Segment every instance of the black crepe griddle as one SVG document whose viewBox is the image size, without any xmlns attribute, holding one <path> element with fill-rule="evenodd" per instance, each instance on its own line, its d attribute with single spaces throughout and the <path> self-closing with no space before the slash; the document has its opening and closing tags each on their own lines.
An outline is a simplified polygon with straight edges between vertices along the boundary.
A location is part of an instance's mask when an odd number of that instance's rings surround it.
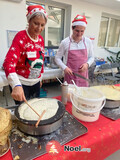
<svg viewBox="0 0 120 160">
<path fill-rule="evenodd" d="M 56 114 L 52 117 L 48 119 L 44 120 L 41 120 L 39 124 L 39 126 L 44 125 L 48 125 L 53 123 L 57 121 L 62 118 L 65 112 L 65 108 L 64 104 L 60 101 L 58 99 L 58 105 L 59 107 Z M 35 125 L 37 121 L 33 120 L 27 120 L 20 118 L 20 116 L 18 110 L 18 108 L 21 106 L 17 106 L 19 107 L 16 107 L 15 111 L 15 115 L 17 118 L 19 120 L 23 123 L 31 125 Z"/>
</svg>

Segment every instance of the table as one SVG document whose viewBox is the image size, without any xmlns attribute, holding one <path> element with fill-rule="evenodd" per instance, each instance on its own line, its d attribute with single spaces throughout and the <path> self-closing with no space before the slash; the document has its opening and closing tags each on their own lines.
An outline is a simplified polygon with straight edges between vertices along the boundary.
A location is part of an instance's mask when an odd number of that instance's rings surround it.
<svg viewBox="0 0 120 160">
<path fill-rule="evenodd" d="M 4 86 L 7 86 L 8 84 L 8 82 L 6 78 L 4 70 L 0 69 L 0 91 L 2 91 Z"/>
<path fill-rule="evenodd" d="M 95 75 L 103 73 L 104 74 L 110 73 L 114 73 L 114 74 L 118 72 L 118 69 L 117 68 L 107 69 L 101 70 L 99 67 L 101 66 L 96 66 L 95 71 L 94 69 L 94 73 Z"/>
<path fill-rule="evenodd" d="M 44 72 L 42 80 L 47 80 L 56 79 L 56 77 L 61 78 L 63 77 L 63 73 L 61 69 L 60 68 L 54 69 L 46 67 L 44 68 Z M 8 86 L 8 81 L 6 77 L 5 73 L 3 69 L 0 69 L 0 91 L 3 91 L 3 95 L 5 95 L 6 106 L 8 106 L 7 94 L 6 89 L 5 87 Z"/>
<path fill-rule="evenodd" d="M 55 79 L 56 77 L 61 78 L 63 77 L 63 74 L 61 69 L 60 68 L 56 69 L 48 68 L 49 67 L 45 68 L 43 76 L 43 78 L 41 79 L 46 80 L 51 79 Z M 2 88 L 8 85 L 8 82 L 6 78 L 4 70 L 0 69 L 0 91 L 1 91 L 4 89 Z"/>
<path fill-rule="evenodd" d="M 100 115 L 99 119 L 95 122 L 84 122 L 80 121 L 82 124 L 88 128 L 88 133 L 87 133 L 84 135 L 77 138 L 66 144 L 67 145 L 75 147 L 75 146 L 79 147 L 80 144 L 81 148 L 90 148 L 91 150 L 91 152 L 82 152 L 78 151 L 78 152 L 73 151 L 73 152 L 64 151 L 64 146 L 62 146 L 62 150 L 61 151 L 58 155 L 54 156 L 47 154 L 44 155 L 40 157 L 33 159 L 36 160 L 74 160 L 72 159 L 79 160 L 102 160 L 104 159 L 119 149 L 120 149 L 120 119 L 115 121 L 112 120 Z M 11 152 L 9 151 L 6 155 L 0 158 L 0 160 L 12 160 Z M 71 102 L 68 102 L 66 106 L 66 109 L 71 115 L 72 111 L 72 106 Z M 55 97 L 60 100 L 61 100 L 61 97 Z"/>
</svg>

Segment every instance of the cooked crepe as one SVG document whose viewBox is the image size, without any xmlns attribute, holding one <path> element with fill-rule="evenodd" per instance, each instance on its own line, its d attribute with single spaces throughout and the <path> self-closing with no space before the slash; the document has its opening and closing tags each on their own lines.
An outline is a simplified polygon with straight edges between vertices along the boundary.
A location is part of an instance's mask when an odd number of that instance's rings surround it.
<svg viewBox="0 0 120 160">
<path fill-rule="evenodd" d="M 11 117 L 10 111 L 7 109 L 0 107 L 0 132 L 2 132 L 8 125 L 10 121 Z"/>
<path fill-rule="evenodd" d="M 59 106 L 58 105 L 58 100 L 54 99 L 44 98 L 39 99 L 35 98 L 35 99 L 29 101 L 29 103 L 40 116 L 45 109 L 46 111 L 41 120 L 49 119 L 50 118 L 54 116 L 57 112 Z M 18 110 L 20 117 L 21 118 L 27 120 L 38 120 L 39 118 L 39 117 L 28 105 L 24 103 L 24 104 L 21 105 Z"/>
<path fill-rule="evenodd" d="M 0 145 L 2 146 L 6 144 L 7 142 L 8 137 L 11 129 L 12 127 L 11 115 L 9 110 L 4 108 L 0 107 Z"/>
<path fill-rule="evenodd" d="M 75 95 L 75 93 L 79 96 L 83 98 L 92 99 L 97 99 L 102 97 L 103 95 L 99 92 L 94 89 L 92 89 L 89 87 L 77 87 L 79 88 L 75 90 L 74 93 Z M 96 92 L 97 92 L 97 93 L 96 94 Z"/>
<path fill-rule="evenodd" d="M 8 137 L 10 133 L 10 131 L 12 127 L 12 121 L 10 121 L 8 127 L 6 127 L 6 129 L 2 132 L 0 132 L 0 145 L 3 145 L 1 146 L 5 145 L 8 139 Z"/>
<path fill-rule="evenodd" d="M 120 100 L 120 87 L 112 85 L 102 85 L 98 86 L 93 86 L 91 87 L 97 89 L 102 92 L 107 99 L 114 100 Z"/>
</svg>

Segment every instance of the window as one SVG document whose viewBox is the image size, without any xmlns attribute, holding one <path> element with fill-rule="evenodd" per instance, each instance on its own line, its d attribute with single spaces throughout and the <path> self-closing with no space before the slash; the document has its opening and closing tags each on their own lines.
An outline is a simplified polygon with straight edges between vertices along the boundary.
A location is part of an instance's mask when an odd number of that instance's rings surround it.
<svg viewBox="0 0 120 160">
<path fill-rule="evenodd" d="M 111 17 L 110 21 L 110 25 L 108 37 L 107 46 L 110 47 L 118 47 L 119 46 L 118 41 L 119 43 L 120 31 L 120 20 L 112 19 Z"/>
<path fill-rule="evenodd" d="M 120 47 L 120 20 L 114 18 L 102 16 L 101 20 L 100 29 L 98 41 L 98 46 L 101 47 Z"/>
<path fill-rule="evenodd" d="M 48 14 L 48 21 L 44 31 L 43 31 L 41 35 L 43 36 L 45 42 L 45 46 L 59 46 L 60 43 L 64 36 L 64 24 L 65 10 L 63 9 L 52 6 L 39 4 L 42 5 L 43 6 Z M 35 3 L 28 1 L 26 2 L 26 6 L 31 5 L 36 5 L 37 3 Z"/>
<path fill-rule="evenodd" d="M 99 37 L 98 42 L 98 46 L 102 46 L 101 47 L 105 46 L 106 37 L 107 33 L 108 23 L 109 19 L 105 17 L 102 17 L 100 27 Z"/>
<path fill-rule="evenodd" d="M 48 13 L 48 46 L 58 46 L 63 38 L 64 30 L 64 9 L 57 8 L 50 6 L 48 6 L 48 10 L 49 8 Z"/>
</svg>

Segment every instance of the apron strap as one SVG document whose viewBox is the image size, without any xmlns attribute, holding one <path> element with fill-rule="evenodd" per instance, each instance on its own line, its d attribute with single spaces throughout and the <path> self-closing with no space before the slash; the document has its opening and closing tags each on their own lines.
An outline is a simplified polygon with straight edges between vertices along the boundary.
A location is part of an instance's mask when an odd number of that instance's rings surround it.
<svg viewBox="0 0 120 160">
<path fill-rule="evenodd" d="M 69 36 L 70 41 L 69 43 L 68 52 L 70 50 L 71 38 Z"/>
<path fill-rule="evenodd" d="M 85 42 L 85 36 L 83 40 L 83 41 L 85 48 L 86 50 L 87 48 Z"/>
</svg>

